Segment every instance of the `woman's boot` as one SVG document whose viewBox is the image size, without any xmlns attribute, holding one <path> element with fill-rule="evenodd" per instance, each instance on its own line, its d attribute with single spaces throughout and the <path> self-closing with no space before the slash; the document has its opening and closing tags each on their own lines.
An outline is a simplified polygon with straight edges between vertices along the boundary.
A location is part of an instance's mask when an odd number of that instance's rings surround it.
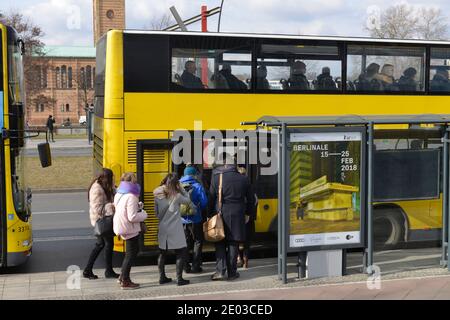
<svg viewBox="0 0 450 320">
<path fill-rule="evenodd" d="M 158 258 L 158 267 L 160 276 L 159 283 L 162 284 L 168 283 L 172 281 L 172 279 L 167 277 L 165 273 L 165 254 L 163 254 L 161 253 Z"/>
<path fill-rule="evenodd" d="M 183 279 L 182 275 L 184 267 L 184 261 L 183 256 L 182 254 L 178 254 L 176 260 L 176 267 L 177 281 L 177 285 L 180 286 L 186 285 L 190 283 L 190 281 L 188 280 Z"/>
</svg>

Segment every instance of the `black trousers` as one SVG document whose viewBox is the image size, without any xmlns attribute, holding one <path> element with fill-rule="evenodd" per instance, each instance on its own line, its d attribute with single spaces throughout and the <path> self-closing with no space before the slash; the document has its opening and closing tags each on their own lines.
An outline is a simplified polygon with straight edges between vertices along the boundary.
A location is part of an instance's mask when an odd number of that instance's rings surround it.
<svg viewBox="0 0 450 320">
<path fill-rule="evenodd" d="M 194 224 L 184 224 L 184 228 L 187 244 L 187 253 L 189 253 L 192 249 L 192 259 L 189 259 L 189 254 L 187 254 L 186 260 L 186 266 L 188 270 L 189 268 L 188 264 L 191 262 L 192 264 L 192 269 L 197 269 L 201 266 L 202 262 L 203 233 L 203 227 L 202 223 L 198 223 Z"/>
<path fill-rule="evenodd" d="M 54 141 L 54 138 L 53 129 L 48 128 L 49 138 L 50 139 L 52 140 L 50 141 Z"/>
<path fill-rule="evenodd" d="M 177 280 L 181 280 L 182 278 L 183 268 L 185 264 L 185 259 L 187 251 L 187 249 L 185 248 L 180 248 L 182 249 L 178 249 L 174 250 L 176 255 L 176 272 Z M 158 270 L 159 268 L 160 279 L 166 277 L 165 270 L 165 263 L 168 250 L 166 250 L 160 249 L 160 253 L 158 259 Z"/>
<path fill-rule="evenodd" d="M 114 242 L 114 237 L 112 234 L 111 236 L 97 237 L 97 241 L 94 248 L 91 253 L 85 270 L 87 272 L 92 272 L 93 267 L 97 258 L 102 250 L 104 249 L 104 253 L 106 268 L 106 272 L 113 271 L 112 263 L 112 259 Z"/>
<path fill-rule="evenodd" d="M 135 261 L 138 253 L 139 247 L 139 235 L 135 237 L 127 240 L 125 240 L 126 253 L 122 264 L 121 275 L 121 279 L 126 281 L 131 279 L 130 278 L 130 273 L 132 265 Z"/>
<path fill-rule="evenodd" d="M 224 276 L 227 272 L 229 277 L 234 276 L 237 271 L 237 259 L 239 248 L 239 242 L 223 240 L 215 244 L 216 254 L 216 272 Z"/>
</svg>

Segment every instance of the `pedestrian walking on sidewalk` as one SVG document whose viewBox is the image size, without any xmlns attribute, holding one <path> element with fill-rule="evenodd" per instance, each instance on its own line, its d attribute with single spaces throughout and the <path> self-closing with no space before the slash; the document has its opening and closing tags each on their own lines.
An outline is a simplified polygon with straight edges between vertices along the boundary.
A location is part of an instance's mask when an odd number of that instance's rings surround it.
<svg viewBox="0 0 450 320">
<path fill-rule="evenodd" d="M 147 217 L 147 213 L 143 210 L 142 206 L 139 202 L 140 190 L 140 186 L 134 173 L 127 172 L 122 175 L 120 185 L 114 198 L 114 202 L 116 210 L 114 217 L 114 233 L 122 238 L 125 242 L 126 253 L 122 265 L 122 269 L 119 281 L 122 289 L 135 289 L 139 288 L 139 284 L 133 283 L 130 278 L 130 274 L 131 268 L 137 256 L 139 248 L 139 235 L 142 231 L 141 224 Z"/>
<path fill-rule="evenodd" d="M 110 169 L 104 168 L 100 174 L 93 180 L 88 190 L 89 211 L 91 224 L 94 228 L 97 221 L 105 216 L 110 216 L 114 215 L 114 207 L 113 203 L 114 195 L 114 178 L 113 173 Z M 99 278 L 93 272 L 93 267 L 96 260 L 102 250 L 104 249 L 104 253 L 106 265 L 105 278 L 117 278 L 119 275 L 114 272 L 112 265 L 114 234 L 112 233 L 100 236 L 97 236 L 97 241 L 90 255 L 89 260 L 84 270 L 83 275 L 86 278 L 93 280 Z"/>
<path fill-rule="evenodd" d="M 50 114 L 47 120 L 46 125 L 48 132 L 49 136 L 51 137 L 51 141 L 54 142 L 55 142 L 53 133 L 55 120 L 53 118 Z"/>
<path fill-rule="evenodd" d="M 164 178 L 159 187 L 154 190 L 155 206 L 155 211 L 159 220 L 159 227 L 158 238 L 160 253 L 158 260 L 158 265 L 160 276 L 160 284 L 171 282 L 173 280 L 167 277 L 165 271 L 165 261 L 168 250 L 175 250 L 176 256 L 176 273 L 178 286 L 190 284 L 189 280 L 185 280 L 182 276 L 187 250 L 187 244 L 183 227 L 180 209 L 180 204 L 192 205 L 189 195 L 181 185 L 175 173 L 170 173 Z"/>
</svg>

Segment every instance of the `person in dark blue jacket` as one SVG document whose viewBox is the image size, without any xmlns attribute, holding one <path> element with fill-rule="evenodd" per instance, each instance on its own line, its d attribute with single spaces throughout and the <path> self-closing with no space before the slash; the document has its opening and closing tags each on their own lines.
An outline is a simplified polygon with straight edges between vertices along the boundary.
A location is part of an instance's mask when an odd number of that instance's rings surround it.
<svg viewBox="0 0 450 320">
<path fill-rule="evenodd" d="M 203 222 L 202 211 L 207 208 L 208 198 L 203 186 L 199 181 L 197 177 L 198 173 L 197 169 L 193 166 L 187 166 L 184 171 L 184 176 L 180 179 L 180 183 L 185 187 L 185 190 L 189 192 L 192 203 L 195 205 L 195 213 L 187 216 L 182 216 L 183 223 L 187 242 L 189 251 L 193 250 L 192 261 L 192 267 L 189 263 L 189 259 L 186 259 L 185 272 L 190 273 L 198 273 L 202 272 L 201 264 L 202 260 L 203 232 Z"/>
</svg>

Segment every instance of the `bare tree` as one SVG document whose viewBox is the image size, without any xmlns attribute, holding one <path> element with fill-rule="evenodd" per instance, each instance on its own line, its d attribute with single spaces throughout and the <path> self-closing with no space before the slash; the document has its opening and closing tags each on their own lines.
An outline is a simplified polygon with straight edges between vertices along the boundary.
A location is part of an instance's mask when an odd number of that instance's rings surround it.
<svg viewBox="0 0 450 320">
<path fill-rule="evenodd" d="M 44 93 L 47 84 L 46 77 L 44 74 L 49 68 L 49 61 L 45 53 L 45 46 L 42 40 L 44 33 L 40 27 L 36 25 L 28 18 L 24 17 L 21 13 L 12 11 L 7 14 L 0 16 L 0 22 L 6 25 L 13 27 L 18 33 L 20 37 L 25 43 L 25 53 L 23 57 L 25 89 L 27 93 L 26 98 L 26 109 L 28 116 L 31 111 L 33 105 L 37 103 L 43 104 L 46 106 L 52 106 L 54 102 L 52 98 L 45 95 Z"/>
<path fill-rule="evenodd" d="M 417 27 L 417 34 L 418 38 L 422 39 L 437 40 L 442 40 L 447 38 L 448 34 L 448 26 L 447 19 L 443 13 L 441 9 L 431 8 L 424 8 L 424 7 L 419 10 L 419 23 Z"/>
<path fill-rule="evenodd" d="M 365 30 L 369 32 L 370 36 L 376 38 L 407 39 L 422 39 L 431 40 L 444 39 L 447 35 L 448 26 L 447 22 L 447 18 L 440 9 L 421 7 L 417 9 L 405 3 L 391 6 L 381 11 L 378 17 L 374 17 L 370 27 L 366 26 Z"/>
<path fill-rule="evenodd" d="M 77 74 L 75 82 L 80 100 L 83 104 L 83 107 L 86 112 L 90 105 L 93 104 L 94 100 L 94 91 L 90 82 L 91 80 L 92 82 L 92 74 L 90 80 L 87 76 L 87 70 L 81 71 L 81 69 L 79 69 Z M 78 117 L 80 117 L 80 114 L 78 114 Z M 79 113 L 79 108 L 78 111 Z"/>
<path fill-rule="evenodd" d="M 175 24 L 174 18 L 173 18 L 171 14 L 167 13 L 160 16 L 154 18 L 150 21 L 150 25 L 149 27 L 145 27 L 145 29 L 156 30 L 162 30 L 170 26 Z"/>
<path fill-rule="evenodd" d="M 369 31 L 371 37 L 378 38 L 391 38 L 404 39 L 413 38 L 416 32 L 416 26 L 418 22 L 418 19 L 414 13 L 414 9 L 406 4 L 400 4 L 389 7 L 379 14 L 379 21 L 373 22 L 373 28 L 365 27 L 367 31 Z"/>
</svg>

